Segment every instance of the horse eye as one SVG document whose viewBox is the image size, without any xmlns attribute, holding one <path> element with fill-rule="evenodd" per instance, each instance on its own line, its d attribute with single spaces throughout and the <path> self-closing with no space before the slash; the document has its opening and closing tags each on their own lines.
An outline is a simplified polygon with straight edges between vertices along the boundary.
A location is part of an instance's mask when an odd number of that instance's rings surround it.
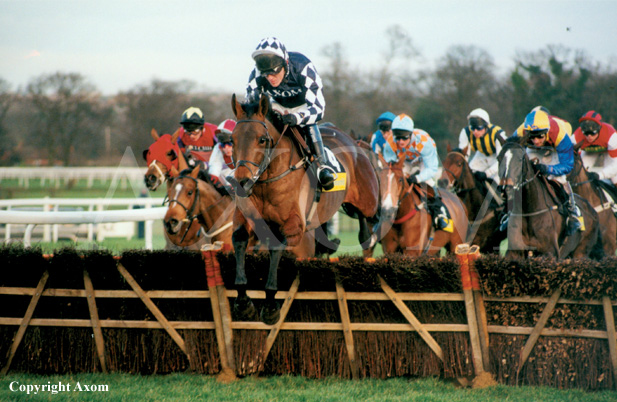
<svg viewBox="0 0 617 402">
<path fill-rule="evenodd" d="M 176 153 L 174 152 L 176 151 L 171 150 L 167 153 L 167 157 L 168 155 L 172 161 L 176 159 L 177 157 Z"/>
<path fill-rule="evenodd" d="M 193 190 L 189 190 L 188 193 L 189 196 L 193 194 Z"/>
<path fill-rule="evenodd" d="M 259 138 L 259 144 L 262 145 L 266 143 L 267 141 L 267 137 L 263 136 Z"/>
</svg>

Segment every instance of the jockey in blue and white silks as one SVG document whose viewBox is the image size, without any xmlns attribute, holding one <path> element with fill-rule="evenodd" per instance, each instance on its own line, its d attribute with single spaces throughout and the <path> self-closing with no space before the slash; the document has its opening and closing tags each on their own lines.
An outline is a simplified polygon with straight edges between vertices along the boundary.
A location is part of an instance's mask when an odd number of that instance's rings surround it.
<svg viewBox="0 0 617 402">
<path fill-rule="evenodd" d="M 322 81 L 313 64 L 306 56 L 297 52 L 287 52 L 286 48 L 277 38 L 269 37 L 261 40 L 251 57 L 255 60 L 255 66 L 250 74 L 246 92 L 246 99 L 250 102 L 258 100 L 261 94 L 266 94 L 271 98 L 273 110 L 278 111 L 284 124 L 291 126 L 308 127 L 318 168 L 317 173 L 320 184 L 326 190 L 333 189 L 334 179 L 333 171 L 327 165 L 321 136 L 317 124 L 324 116 L 326 102 L 323 93 L 323 86 Z"/>
</svg>

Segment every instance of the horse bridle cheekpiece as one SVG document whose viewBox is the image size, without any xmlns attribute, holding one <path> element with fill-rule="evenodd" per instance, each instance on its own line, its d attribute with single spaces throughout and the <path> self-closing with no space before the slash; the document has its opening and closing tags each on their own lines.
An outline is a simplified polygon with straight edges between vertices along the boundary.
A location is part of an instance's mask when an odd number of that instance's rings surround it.
<svg viewBox="0 0 617 402">
<path fill-rule="evenodd" d="M 174 181 L 180 179 L 189 179 L 194 181 L 195 187 L 195 195 L 194 200 L 192 204 L 189 209 L 177 199 L 168 200 L 170 207 L 172 202 L 174 202 L 181 206 L 185 210 L 187 217 L 183 220 L 190 222 L 181 240 L 182 243 L 188 233 L 193 222 L 198 216 L 194 215 L 195 207 L 198 203 L 200 194 L 199 191 L 199 187 L 197 179 L 191 176 L 182 175 L 175 178 Z"/>
<path fill-rule="evenodd" d="M 267 169 L 272 157 L 272 154 L 278 142 L 272 146 L 274 140 L 271 135 L 265 122 L 257 119 L 246 119 L 237 121 L 236 125 L 243 123 L 258 123 L 262 125 L 266 131 L 266 150 L 264 153 L 264 157 L 259 164 L 245 159 L 240 160 L 236 162 L 236 170 L 241 166 L 243 166 L 249 170 L 252 174 L 250 181 L 247 183 L 249 188 L 245 188 L 239 184 L 241 183 L 236 183 L 236 194 L 241 197 L 248 197 L 249 190 L 253 187 L 259 178 Z M 248 166 L 249 164 L 257 167 L 257 172 L 253 174 L 253 170 Z M 279 140 L 284 135 L 280 135 Z M 235 182 L 235 179 L 231 180 Z"/>
</svg>

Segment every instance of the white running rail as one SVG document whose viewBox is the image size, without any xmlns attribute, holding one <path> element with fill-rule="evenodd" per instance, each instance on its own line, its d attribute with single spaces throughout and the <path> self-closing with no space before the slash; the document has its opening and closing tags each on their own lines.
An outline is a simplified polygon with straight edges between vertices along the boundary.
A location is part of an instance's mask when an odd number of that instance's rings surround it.
<svg viewBox="0 0 617 402">
<path fill-rule="evenodd" d="M 9 241 L 11 234 L 11 225 L 19 224 L 27 225 L 24 234 L 24 245 L 30 247 L 32 231 L 36 225 L 46 225 L 43 232 L 43 241 L 58 241 L 58 225 L 65 224 L 88 224 L 88 241 L 92 241 L 94 234 L 94 225 L 113 222 L 138 222 L 145 221 L 145 249 L 152 249 L 152 229 L 154 220 L 163 219 L 168 207 L 152 207 L 162 204 L 163 198 L 126 198 L 106 199 L 102 198 L 88 199 L 74 199 L 45 198 L 41 199 L 16 199 L 0 200 L 0 224 L 5 224 L 5 239 Z M 87 207 L 88 210 L 66 211 L 59 211 L 60 207 L 79 208 Z M 126 209 L 118 209 L 106 210 L 111 206 L 126 206 Z M 38 210 L 22 210 L 34 208 Z"/>
</svg>

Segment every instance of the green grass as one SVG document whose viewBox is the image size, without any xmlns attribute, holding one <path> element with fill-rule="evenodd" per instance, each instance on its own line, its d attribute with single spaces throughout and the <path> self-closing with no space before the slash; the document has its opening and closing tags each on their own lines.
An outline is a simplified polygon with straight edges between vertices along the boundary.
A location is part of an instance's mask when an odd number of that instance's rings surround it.
<svg viewBox="0 0 617 402">
<path fill-rule="evenodd" d="M 463 389 L 435 378 L 415 379 L 398 378 L 386 380 L 367 379 L 356 381 L 336 379 L 313 380 L 300 377 L 285 376 L 262 378 L 249 377 L 226 384 L 218 383 L 214 377 L 189 374 L 176 374 L 161 376 L 145 376 L 121 374 L 87 374 L 42 376 L 23 374 L 10 374 L 0 380 L 0 401 L 106 401 L 180 401 L 184 402 L 197 401 L 328 401 L 371 401 L 474 402 L 489 401 L 528 402 L 532 401 L 569 402 L 607 402 L 617 400 L 617 392 L 605 391 L 592 393 L 579 390 L 559 390 L 546 387 L 512 387 L 500 385 L 482 389 Z M 29 395 L 25 392 L 12 392 L 9 386 L 45 385 L 56 384 L 70 384 L 70 391 L 52 393 L 47 391 Z M 102 389 L 108 389 L 94 392 L 82 390 L 84 384 Z M 82 391 L 74 391 L 79 381 Z"/>
</svg>

